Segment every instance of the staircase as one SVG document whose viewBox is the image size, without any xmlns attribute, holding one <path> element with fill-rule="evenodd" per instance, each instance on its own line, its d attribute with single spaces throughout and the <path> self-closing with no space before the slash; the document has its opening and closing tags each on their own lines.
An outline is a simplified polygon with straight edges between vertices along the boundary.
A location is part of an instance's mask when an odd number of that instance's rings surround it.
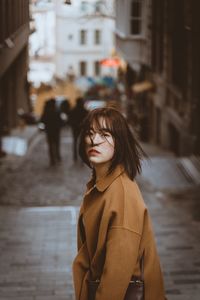
<svg viewBox="0 0 200 300">
<path fill-rule="evenodd" d="M 194 156 L 190 156 L 192 157 L 183 157 L 179 159 L 178 158 L 177 166 L 185 177 L 187 178 L 188 182 L 195 184 L 200 184 L 200 157 Z"/>
</svg>

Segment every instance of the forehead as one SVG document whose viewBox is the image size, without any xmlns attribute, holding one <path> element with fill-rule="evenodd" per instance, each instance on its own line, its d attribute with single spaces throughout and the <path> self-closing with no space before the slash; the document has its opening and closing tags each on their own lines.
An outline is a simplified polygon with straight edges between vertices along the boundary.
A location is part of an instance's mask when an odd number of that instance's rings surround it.
<svg viewBox="0 0 200 300">
<path fill-rule="evenodd" d="M 98 119 L 92 120 L 92 122 L 90 124 L 90 129 L 92 129 L 96 131 L 96 130 L 107 129 L 109 130 L 110 129 L 110 125 L 108 121 L 109 120 L 107 120 L 103 117 L 99 117 Z"/>
</svg>

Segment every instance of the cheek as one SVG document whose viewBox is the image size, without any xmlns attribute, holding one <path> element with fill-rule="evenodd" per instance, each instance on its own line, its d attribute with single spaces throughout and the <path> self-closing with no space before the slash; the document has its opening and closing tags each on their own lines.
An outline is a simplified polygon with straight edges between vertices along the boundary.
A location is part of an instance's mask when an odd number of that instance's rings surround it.
<svg viewBox="0 0 200 300">
<path fill-rule="evenodd" d="M 107 150 L 108 148 L 110 153 L 114 153 L 115 147 L 115 142 L 113 137 L 111 136 L 110 136 L 106 138 L 106 140 Z"/>
<path fill-rule="evenodd" d="M 112 136 L 109 136 L 107 139 L 108 144 L 114 147 L 114 140 Z"/>
<path fill-rule="evenodd" d="M 89 146 L 86 142 L 85 144 L 85 154 L 88 158 L 88 154 Z"/>
<path fill-rule="evenodd" d="M 89 136 L 86 136 L 85 139 L 85 145 L 87 146 L 90 141 L 90 140 Z"/>
<path fill-rule="evenodd" d="M 84 151 L 86 156 L 88 157 L 88 153 L 89 143 L 89 139 L 86 138 L 85 140 L 84 147 Z"/>
<path fill-rule="evenodd" d="M 112 144 L 108 144 L 107 147 L 107 151 L 106 151 L 108 156 L 111 158 L 113 157 L 115 149 L 114 147 L 114 143 L 112 146 Z"/>
</svg>

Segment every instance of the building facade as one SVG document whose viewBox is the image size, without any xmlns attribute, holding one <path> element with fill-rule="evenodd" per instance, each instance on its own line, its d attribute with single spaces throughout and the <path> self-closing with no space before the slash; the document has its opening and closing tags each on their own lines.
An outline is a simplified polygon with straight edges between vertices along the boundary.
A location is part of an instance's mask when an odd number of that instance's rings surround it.
<svg viewBox="0 0 200 300">
<path fill-rule="evenodd" d="M 117 15 L 116 37 L 117 43 L 117 49 L 126 60 L 128 64 L 125 83 L 126 81 L 128 99 L 132 106 L 132 113 L 131 117 L 135 117 L 140 126 L 140 135 L 143 140 L 155 143 L 161 145 L 179 155 L 200 154 L 200 122 L 198 116 L 200 112 L 200 85 L 198 84 L 200 77 L 200 60 L 198 55 L 200 47 L 200 19 L 197 14 L 200 10 L 200 3 L 196 0 L 179 0 L 175 1 L 171 0 L 127 0 L 125 1 L 117 0 L 116 5 L 116 13 L 124 1 L 129 9 L 127 11 L 129 17 Z M 126 49 L 129 40 L 129 54 L 132 48 L 133 55 L 128 55 Z M 120 19 L 129 20 L 125 21 L 126 25 L 120 27 Z M 131 35 L 130 37 L 125 30 L 121 28 L 128 28 Z"/>
<path fill-rule="evenodd" d="M 33 31 L 29 38 L 29 66 L 28 79 L 34 87 L 38 88 L 42 83 L 49 84 L 53 81 L 55 69 L 55 0 L 47 1 L 37 1 L 32 0 L 30 4 L 30 13 L 31 19 L 30 26 Z"/>
<path fill-rule="evenodd" d="M 114 19 L 112 14 L 113 12 L 113 1 L 96 1 L 92 0 L 88 1 L 73 1 L 71 6 L 65 6 L 61 0 L 57 0 L 56 3 L 56 76 L 63 79 L 67 77 L 65 75 L 74 73 L 76 77 L 83 76 L 98 77 L 109 72 L 109 68 L 102 68 L 99 63 L 101 60 L 110 56 L 114 45 Z"/>
<path fill-rule="evenodd" d="M 0 0 L 0 127 L 1 135 L 5 132 L 9 132 L 12 128 L 16 126 L 18 122 L 18 116 L 17 111 L 22 108 L 25 112 L 29 111 L 30 107 L 28 92 L 27 74 L 28 66 L 28 48 L 29 26 L 29 1 L 25 0 Z"/>
</svg>

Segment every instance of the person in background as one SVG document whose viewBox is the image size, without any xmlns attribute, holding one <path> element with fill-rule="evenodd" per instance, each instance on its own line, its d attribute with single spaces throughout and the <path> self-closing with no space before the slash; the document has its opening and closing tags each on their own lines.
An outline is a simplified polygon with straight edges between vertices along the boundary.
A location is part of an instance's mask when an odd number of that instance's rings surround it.
<svg viewBox="0 0 200 300">
<path fill-rule="evenodd" d="M 91 111 L 82 126 L 80 137 L 79 152 L 82 159 L 92 170 L 92 177 L 88 184 L 80 210 L 78 222 L 78 253 L 73 262 L 73 276 L 76 300 L 126 300 L 127 291 L 132 287 L 134 293 L 139 284 L 140 299 L 147 300 L 165 300 L 163 276 L 158 255 L 150 216 L 139 188 L 135 180 L 136 174 L 141 172 L 141 159 L 145 154 L 134 136 L 122 114 L 114 108 L 106 108 L 99 108 Z"/>
<path fill-rule="evenodd" d="M 62 125 L 62 121 L 60 116 L 60 112 L 58 108 L 56 106 L 56 102 L 54 98 L 52 98 L 46 101 L 44 108 L 41 118 L 40 122 L 44 123 L 48 146 L 49 151 L 49 155 L 50 165 L 54 165 L 59 162 L 61 161 L 60 148 L 60 134 Z"/>
<path fill-rule="evenodd" d="M 71 128 L 72 132 L 73 140 L 73 158 L 74 162 L 76 162 L 78 158 L 77 148 L 78 138 L 81 130 L 81 126 L 83 121 L 87 115 L 88 113 L 88 112 L 84 106 L 84 102 L 83 98 L 79 97 L 80 98 L 77 98 L 75 107 L 73 108 L 72 109 L 69 113 L 68 123 Z"/>
<path fill-rule="evenodd" d="M 60 111 L 60 116 L 62 121 L 62 125 L 63 127 L 68 126 L 68 118 L 70 111 L 70 104 L 68 99 L 66 97 L 65 99 L 61 101 L 60 106 L 58 108 Z"/>
</svg>

